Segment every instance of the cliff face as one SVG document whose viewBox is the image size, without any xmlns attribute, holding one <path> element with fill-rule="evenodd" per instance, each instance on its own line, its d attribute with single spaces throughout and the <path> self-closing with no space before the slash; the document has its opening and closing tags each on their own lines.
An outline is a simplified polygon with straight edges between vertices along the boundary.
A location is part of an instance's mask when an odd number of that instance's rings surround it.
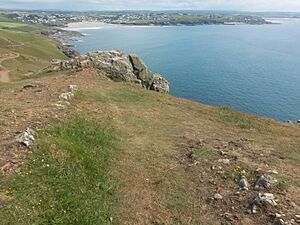
<svg viewBox="0 0 300 225">
<path fill-rule="evenodd" d="M 163 93 L 169 93 L 169 82 L 159 74 L 155 74 L 149 70 L 143 61 L 140 57 L 134 54 L 128 54 L 118 51 L 112 50 L 114 51 L 104 51 L 92 52 L 85 55 L 78 56 L 73 59 L 64 61 L 60 60 L 54 60 L 52 63 L 52 69 L 57 70 L 66 70 L 75 69 L 75 70 L 87 68 L 95 68 L 104 72 L 105 72 L 106 76 L 113 80 L 119 81 L 132 82 L 141 85 L 147 89 Z"/>
</svg>

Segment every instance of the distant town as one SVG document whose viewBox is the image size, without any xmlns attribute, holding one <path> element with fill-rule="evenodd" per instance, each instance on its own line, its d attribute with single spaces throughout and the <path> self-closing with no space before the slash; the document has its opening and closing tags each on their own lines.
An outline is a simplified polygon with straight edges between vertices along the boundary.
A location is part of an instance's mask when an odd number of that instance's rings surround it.
<svg viewBox="0 0 300 225">
<path fill-rule="evenodd" d="M 205 12 L 154 12 L 150 11 L 122 12 L 87 12 L 83 13 L 75 12 L 42 12 L 38 11 L 26 12 L 18 12 L 6 12 L 6 16 L 10 19 L 20 22 L 36 24 L 40 24 L 48 26 L 63 27 L 72 22 L 93 21 L 101 22 L 111 24 L 136 25 L 150 25 L 154 26 L 156 25 L 161 26 L 174 25 L 178 26 L 183 25 L 200 25 L 221 24 L 225 25 L 246 24 L 252 24 L 257 25 L 269 23 L 263 17 L 255 15 L 249 15 L 237 13 Z"/>
</svg>

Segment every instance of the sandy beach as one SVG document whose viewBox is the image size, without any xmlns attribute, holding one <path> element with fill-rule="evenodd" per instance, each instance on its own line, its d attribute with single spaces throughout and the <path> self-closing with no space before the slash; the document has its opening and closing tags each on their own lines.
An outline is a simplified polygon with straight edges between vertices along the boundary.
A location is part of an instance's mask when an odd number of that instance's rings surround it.
<svg viewBox="0 0 300 225">
<path fill-rule="evenodd" d="M 109 24 L 101 22 L 97 22 L 96 20 L 95 22 L 83 21 L 85 22 L 81 22 L 69 23 L 67 27 L 63 29 L 68 30 L 73 30 L 75 31 L 87 29 L 101 29 L 107 27 L 115 27 L 120 26 L 122 25 L 114 24 Z"/>
</svg>

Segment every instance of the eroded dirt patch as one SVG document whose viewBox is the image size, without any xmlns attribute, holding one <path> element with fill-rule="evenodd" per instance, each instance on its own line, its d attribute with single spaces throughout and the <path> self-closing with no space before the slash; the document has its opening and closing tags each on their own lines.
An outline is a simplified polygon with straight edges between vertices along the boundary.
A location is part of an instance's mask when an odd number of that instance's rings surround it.
<svg viewBox="0 0 300 225">
<path fill-rule="evenodd" d="M 9 72 L 10 71 L 3 70 L 5 71 L 0 71 L 0 82 L 9 82 L 10 81 Z"/>
</svg>

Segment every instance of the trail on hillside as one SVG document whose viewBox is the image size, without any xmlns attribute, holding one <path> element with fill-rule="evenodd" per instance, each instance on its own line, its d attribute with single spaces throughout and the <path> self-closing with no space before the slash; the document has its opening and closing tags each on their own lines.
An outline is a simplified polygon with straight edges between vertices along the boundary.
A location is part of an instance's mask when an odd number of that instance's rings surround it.
<svg viewBox="0 0 300 225">
<path fill-rule="evenodd" d="M 3 37 L 0 36 L 0 39 L 5 40 L 3 41 L 7 42 L 7 47 L 12 47 L 12 48 L 24 46 L 26 44 L 22 43 L 19 43 L 17 44 L 10 40 L 10 39 Z"/>
<path fill-rule="evenodd" d="M 0 71 L 0 82 L 9 82 L 10 80 L 9 76 L 9 72 L 7 71 Z"/>
<path fill-rule="evenodd" d="M 10 80 L 9 74 L 9 70 L 8 70 L 4 67 L 1 65 L 1 63 L 7 60 L 15 59 L 21 56 L 20 55 L 19 53 L 9 53 L 7 54 L 0 55 L 0 78 L 0 82 L 9 82 Z"/>
</svg>

